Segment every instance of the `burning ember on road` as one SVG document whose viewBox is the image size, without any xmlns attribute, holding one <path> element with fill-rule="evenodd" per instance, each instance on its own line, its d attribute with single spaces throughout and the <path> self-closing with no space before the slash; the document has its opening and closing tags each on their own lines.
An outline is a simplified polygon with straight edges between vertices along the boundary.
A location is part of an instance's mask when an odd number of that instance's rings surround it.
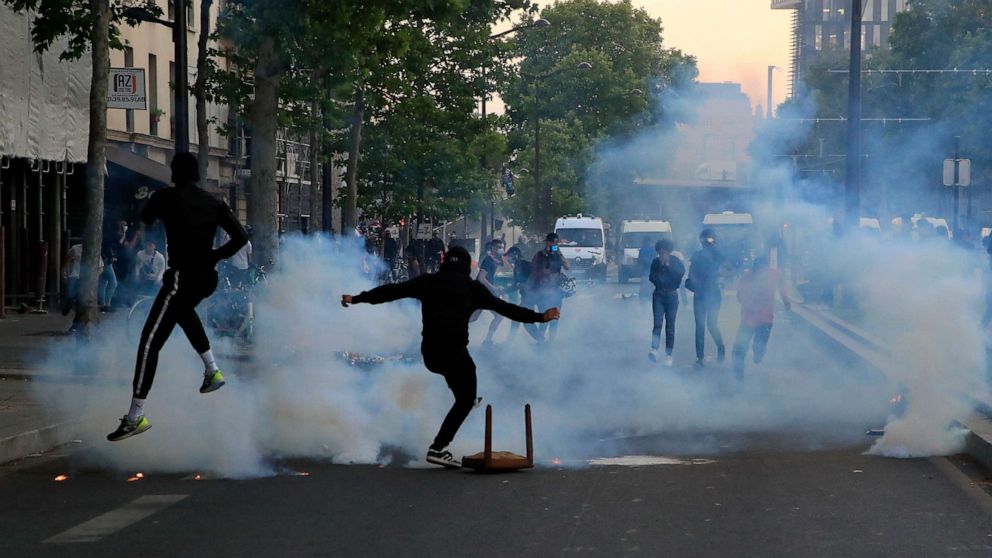
<svg viewBox="0 0 992 558">
<path fill-rule="evenodd" d="M 558 459 L 557 457 L 553 459 L 552 463 L 557 466 L 560 465 L 561 465 L 561 461 L 559 457 Z"/>
<path fill-rule="evenodd" d="M 68 476 L 64 474 L 57 475 L 59 476 L 54 477 L 54 481 L 58 482 L 62 482 L 68 480 Z"/>
<path fill-rule="evenodd" d="M 132 482 L 140 480 L 144 478 L 144 477 L 143 473 L 139 472 L 133 476 L 127 479 L 127 482 Z"/>
<path fill-rule="evenodd" d="M 901 402 L 902 402 L 902 395 L 897 393 L 890 399 L 890 403 L 893 404 L 897 404 Z"/>
</svg>

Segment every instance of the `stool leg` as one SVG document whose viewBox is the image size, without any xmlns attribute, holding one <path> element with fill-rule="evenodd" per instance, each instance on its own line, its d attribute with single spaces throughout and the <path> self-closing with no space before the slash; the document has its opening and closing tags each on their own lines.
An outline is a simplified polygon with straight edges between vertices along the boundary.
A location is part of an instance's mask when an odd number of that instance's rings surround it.
<svg viewBox="0 0 992 558">
<path fill-rule="evenodd" d="M 533 450 L 532 427 L 531 416 L 531 408 L 529 404 L 525 404 L 525 422 L 526 444 L 526 455 L 529 465 L 533 466 L 534 461 Z"/>
<path fill-rule="evenodd" d="M 487 468 L 492 465 L 492 406 L 487 404 L 486 412 L 485 435 L 484 461 Z"/>
</svg>

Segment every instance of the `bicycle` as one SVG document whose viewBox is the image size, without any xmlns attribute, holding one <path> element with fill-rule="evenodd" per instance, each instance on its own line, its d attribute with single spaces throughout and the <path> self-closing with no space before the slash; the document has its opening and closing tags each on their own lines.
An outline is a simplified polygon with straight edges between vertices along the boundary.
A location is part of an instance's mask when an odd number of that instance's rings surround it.
<svg viewBox="0 0 992 558">
<path fill-rule="evenodd" d="M 204 301 L 202 316 L 206 316 L 204 323 L 218 335 L 230 337 L 239 337 L 246 343 L 252 343 L 254 332 L 254 316 L 253 291 L 256 286 L 268 284 L 263 266 L 250 265 L 248 270 L 246 283 L 233 285 L 230 276 L 226 273 L 221 282 L 221 288 Z M 127 315 L 127 335 L 130 340 L 135 341 L 139 339 L 155 298 L 151 295 L 139 295 L 138 299 L 131 306 Z"/>
</svg>

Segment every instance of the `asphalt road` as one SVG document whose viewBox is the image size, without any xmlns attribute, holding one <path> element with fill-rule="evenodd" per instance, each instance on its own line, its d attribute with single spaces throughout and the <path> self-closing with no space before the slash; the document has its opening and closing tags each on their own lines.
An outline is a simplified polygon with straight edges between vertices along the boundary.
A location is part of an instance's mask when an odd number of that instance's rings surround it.
<svg viewBox="0 0 992 558">
<path fill-rule="evenodd" d="M 990 497 L 969 484 L 967 463 L 964 473 L 945 459 L 894 460 L 860 455 L 860 447 L 841 450 L 801 453 L 774 452 L 642 467 L 606 466 L 569 469 L 545 468 L 512 474 L 486 475 L 457 471 L 366 466 L 342 466 L 302 462 L 286 463 L 284 475 L 248 481 L 198 480 L 180 476 L 148 477 L 135 481 L 99 472 L 70 472 L 66 482 L 52 480 L 69 469 L 63 457 L 0 472 L 0 516 L 3 556 L 235 556 L 552 556 L 556 555 L 741 556 L 992 556 L 992 523 Z"/>
<path fill-rule="evenodd" d="M 812 384 L 799 382 L 803 370 L 814 369 L 823 376 L 853 382 L 867 371 L 853 369 L 839 351 L 791 316 L 779 316 L 766 363 L 748 368 L 749 383 L 742 394 L 714 395 L 699 388 L 728 378 L 728 366 L 712 363 L 703 371 L 692 371 L 691 306 L 682 307 L 674 370 L 631 371 L 645 362 L 647 345 L 619 352 L 597 351 L 584 364 L 613 373 L 678 375 L 673 385 L 705 396 L 715 407 L 695 416 L 692 428 L 668 422 L 634 431 L 590 431 L 581 451 L 561 456 L 564 468 L 539 453 L 537 469 L 511 474 L 488 475 L 419 467 L 343 465 L 309 461 L 275 461 L 276 476 L 252 480 L 196 479 L 197 471 L 166 475 L 111 472 L 85 465 L 94 446 L 77 444 L 0 468 L 0 556 L 237 556 L 619 556 L 836 556 L 841 557 L 992 556 L 992 507 L 986 473 L 964 458 L 894 459 L 862 455 L 870 442 L 862 433 L 873 408 L 850 414 L 824 411 L 815 394 L 794 403 L 779 400 L 806 394 Z M 586 296 L 633 305 L 637 302 L 619 295 L 637 291 L 637 284 L 580 291 L 565 307 L 571 320 L 591 322 L 596 311 L 579 302 Z M 501 366 L 514 366 L 514 357 L 472 347 L 492 379 Z M 807 418 L 787 423 L 742 412 L 749 404 Z M 738 428 L 706 418 L 730 412 L 753 421 Z M 723 317 L 729 350 L 736 319 L 732 303 Z M 867 402 L 891 392 L 882 383 L 878 393 L 859 394 Z M 535 425 L 539 435 L 550 409 L 542 408 Z M 601 333 L 605 347 L 614 334 L 608 329 Z M 856 391 L 843 401 L 855 408 Z M 606 459 L 604 466 L 589 463 L 596 458 Z M 646 315 L 628 314 L 646 324 Z M 889 411 L 882 400 L 879 417 Z"/>
</svg>

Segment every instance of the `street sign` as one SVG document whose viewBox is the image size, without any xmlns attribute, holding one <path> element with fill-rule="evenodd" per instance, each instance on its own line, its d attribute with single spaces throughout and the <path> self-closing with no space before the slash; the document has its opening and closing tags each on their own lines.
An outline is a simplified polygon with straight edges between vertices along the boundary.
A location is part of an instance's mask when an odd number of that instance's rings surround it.
<svg viewBox="0 0 992 558">
<path fill-rule="evenodd" d="M 141 110 L 147 110 L 146 100 L 145 77 L 144 68 L 111 68 L 108 83 L 108 103 L 107 108 Z"/>
<path fill-rule="evenodd" d="M 970 186 L 970 169 L 971 163 L 970 159 L 945 159 L 943 167 L 943 184 L 946 186 Z M 957 181 L 955 184 L 955 164 L 958 168 L 957 177 Z"/>
</svg>

